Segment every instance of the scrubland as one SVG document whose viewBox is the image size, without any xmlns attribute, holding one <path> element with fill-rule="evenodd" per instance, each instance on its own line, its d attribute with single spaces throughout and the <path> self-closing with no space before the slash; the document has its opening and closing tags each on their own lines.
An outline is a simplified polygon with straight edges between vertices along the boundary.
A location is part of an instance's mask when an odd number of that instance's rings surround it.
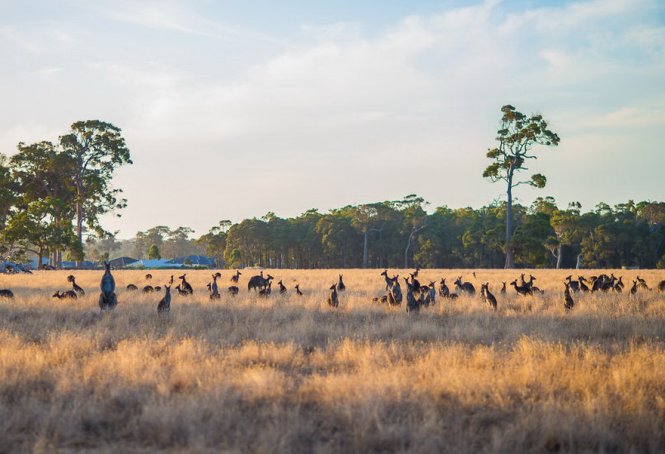
<svg viewBox="0 0 665 454">
<path fill-rule="evenodd" d="M 101 315 L 97 303 L 101 272 L 84 271 L 75 273 L 87 296 L 74 301 L 50 298 L 54 291 L 68 289 L 67 272 L 37 272 L 33 275 L 0 275 L 0 288 L 12 288 L 14 300 L 0 300 L 0 451 L 96 450 L 121 452 L 161 450 L 255 452 L 665 452 L 665 294 L 652 291 L 630 296 L 627 292 L 636 273 L 653 285 L 665 278 L 665 271 L 615 271 L 628 285 L 623 294 L 575 294 L 576 307 L 568 314 L 563 308 L 563 271 L 531 271 L 546 295 L 523 298 L 509 288 L 507 296 L 499 294 L 500 282 L 515 279 L 518 271 L 472 270 L 421 270 L 421 283 L 446 277 L 449 285 L 460 274 L 477 286 L 487 280 L 499 303 L 495 313 L 477 298 L 437 299 L 436 305 L 414 314 L 370 302 L 386 288 L 379 270 L 266 270 L 289 288 L 288 294 L 259 298 L 245 287 L 252 270 L 244 270 L 240 282 L 241 292 L 236 298 L 225 293 L 232 272 L 222 271 L 221 301 L 209 301 L 205 287 L 212 272 L 191 270 L 187 275 L 195 290 L 193 298 L 174 295 L 170 314 L 158 317 L 156 306 L 162 294 L 144 295 L 123 290 L 127 284 L 146 285 L 143 271 L 115 271 L 119 304 L 115 311 Z M 348 289 L 340 295 L 340 308 L 332 309 L 325 304 L 328 288 L 342 272 Z M 153 271 L 152 285 L 163 285 L 173 271 Z M 306 295 L 297 297 L 291 287 L 298 282 Z M 598 272 L 583 270 L 586 277 Z"/>
</svg>

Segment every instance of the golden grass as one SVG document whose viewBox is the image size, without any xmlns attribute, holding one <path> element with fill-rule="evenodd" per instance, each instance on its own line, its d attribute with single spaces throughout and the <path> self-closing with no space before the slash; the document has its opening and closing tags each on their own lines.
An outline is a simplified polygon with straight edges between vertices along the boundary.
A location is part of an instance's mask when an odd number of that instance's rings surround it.
<svg viewBox="0 0 665 454">
<path fill-rule="evenodd" d="M 327 288 L 336 280 L 338 271 L 272 270 L 271 274 L 291 288 L 297 280 L 306 294 L 300 299 L 291 292 L 261 300 L 245 289 L 250 269 L 240 278 L 241 293 L 235 299 L 225 293 L 231 272 L 223 272 L 222 301 L 209 301 L 205 287 L 211 272 L 187 272 L 196 293 L 192 299 L 174 295 L 169 316 L 157 317 L 158 294 L 144 295 L 122 291 L 128 283 L 144 284 L 144 272 L 116 271 L 119 305 L 114 312 L 100 316 L 97 301 L 100 272 L 77 272 L 77 281 L 88 293 L 76 302 L 50 298 L 56 289 L 67 289 L 66 272 L 39 272 L 32 276 L 0 276 L 0 288 L 12 288 L 17 298 L 0 302 L 0 450 L 37 451 L 95 449 L 112 451 L 170 449 L 201 451 L 309 452 L 314 451 L 514 452 L 527 451 L 656 452 L 665 450 L 665 295 L 657 293 L 575 295 L 577 305 L 570 314 L 563 310 L 562 281 L 567 272 L 533 271 L 546 296 L 529 298 L 499 295 L 500 281 L 516 278 L 517 272 L 477 270 L 475 280 L 468 270 L 422 270 L 421 282 L 447 277 L 449 284 L 461 273 L 475 284 L 488 280 L 500 303 L 496 313 L 475 298 L 442 301 L 416 315 L 369 302 L 385 288 L 378 271 L 343 270 L 347 291 L 341 294 L 337 311 L 326 306 Z M 626 283 L 638 273 L 652 285 L 665 278 L 665 272 L 618 271 Z M 155 271 L 151 284 L 164 284 L 172 272 Z"/>
</svg>

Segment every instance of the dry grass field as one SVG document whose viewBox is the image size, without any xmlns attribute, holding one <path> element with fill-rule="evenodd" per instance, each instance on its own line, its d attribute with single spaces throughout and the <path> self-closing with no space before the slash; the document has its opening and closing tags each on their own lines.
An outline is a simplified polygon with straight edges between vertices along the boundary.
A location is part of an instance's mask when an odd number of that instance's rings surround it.
<svg viewBox="0 0 665 454">
<path fill-rule="evenodd" d="M 31 276 L 0 275 L 0 288 L 12 288 L 14 300 L 0 299 L 0 451 L 100 450 L 117 452 L 162 450 L 259 452 L 665 452 L 665 294 L 645 291 L 631 297 L 627 291 L 636 273 L 652 286 L 665 277 L 665 271 L 615 271 L 628 284 L 625 293 L 574 295 L 576 306 L 569 314 L 563 309 L 563 271 L 532 271 L 545 296 L 525 297 L 499 295 L 500 282 L 518 277 L 518 272 L 477 270 L 475 279 L 469 270 L 421 270 L 421 283 L 446 277 L 451 288 L 455 276 L 462 275 L 479 287 L 486 280 L 499 301 L 496 313 L 477 298 L 437 299 L 437 304 L 416 314 L 370 303 L 386 287 L 379 270 L 342 270 L 348 290 L 340 294 L 340 308 L 332 309 L 325 304 L 329 286 L 336 281 L 338 271 L 270 270 L 289 287 L 289 294 L 260 298 L 247 292 L 247 278 L 254 272 L 246 270 L 240 280 L 241 293 L 235 298 L 224 292 L 232 272 L 223 271 L 221 301 L 209 301 L 205 287 L 211 272 L 189 271 L 188 278 L 195 290 L 194 297 L 173 296 L 171 313 L 157 316 L 158 294 L 144 295 L 123 290 L 128 283 L 145 284 L 142 271 L 115 271 L 119 303 L 116 310 L 101 316 L 97 303 L 101 272 L 77 272 L 77 281 L 88 293 L 76 301 L 51 299 L 54 291 L 69 289 L 65 272 L 38 272 Z M 165 283 L 172 271 L 153 271 L 152 285 Z M 298 298 L 291 289 L 297 281 L 306 295 Z"/>
</svg>

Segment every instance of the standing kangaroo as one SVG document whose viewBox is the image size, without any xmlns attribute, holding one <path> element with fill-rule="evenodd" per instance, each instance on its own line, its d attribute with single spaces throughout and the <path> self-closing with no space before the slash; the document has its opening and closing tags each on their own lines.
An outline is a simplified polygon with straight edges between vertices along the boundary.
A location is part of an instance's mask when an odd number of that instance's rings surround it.
<svg viewBox="0 0 665 454">
<path fill-rule="evenodd" d="M 106 261 L 104 262 L 105 268 L 105 272 L 101 280 L 100 286 L 101 294 L 100 292 L 99 302 L 100 310 L 113 310 L 117 305 L 117 298 L 115 292 L 115 282 L 110 269 L 110 263 Z"/>
<path fill-rule="evenodd" d="M 165 285 L 165 296 L 159 301 L 157 309 L 159 313 L 170 312 L 171 295 L 170 291 L 171 287 L 170 285 Z"/>
<path fill-rule="evenodd" d="M 330 288 L 331 291 L 329 296 L 327 300 L 328 305 L 335 308 L 339 306 L 339 303 L 337 289 L 337 284 L 333 284 Z"/>
</svg>

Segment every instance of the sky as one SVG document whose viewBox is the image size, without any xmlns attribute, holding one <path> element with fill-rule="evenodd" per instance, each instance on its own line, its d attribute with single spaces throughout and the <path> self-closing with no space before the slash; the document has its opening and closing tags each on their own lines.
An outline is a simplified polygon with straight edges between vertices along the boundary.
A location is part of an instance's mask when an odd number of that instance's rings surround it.
<svg viewBox="0 0 665 454">
<path fill-rule="evenodd" d="M 578 200 L 588 210 L 601 201 L 613 204 L 632 200 L 665 200 L 665 3 L 661 0 L 505 1 L 308 1 L 118 0 L 0 1 L 0 153 L 14 154 L 18 142 L 56 141 L 77 120 L 98 119 L 121 127 L 135 164 L 118 170 L 113 186 L 123 189 L 129 204 L 120 217 L 106 216 L 103 225 L 123 239 L 156 225 L 191 226 L 199 236 L 223 219 L 236 221 L 273 212 L 280 216 L 295 216 L 311 208 L 326 210 L 352 204 L 398 199 L 414 192 L 435 206 L 478 207 L 505 198 L 505 187 L 482 178 L 488 148 L 493 147 L 502 105 L 510 104 L 526 114 L 541 113 L 561 139 L 559 147 L 539 149 L 528 170 L 548 176 L 548 186 L 541 190 L 520 186 L 515 195 L 524 204 L 540 196 L 554 196 L 561 207 Z"/>
</svg>

